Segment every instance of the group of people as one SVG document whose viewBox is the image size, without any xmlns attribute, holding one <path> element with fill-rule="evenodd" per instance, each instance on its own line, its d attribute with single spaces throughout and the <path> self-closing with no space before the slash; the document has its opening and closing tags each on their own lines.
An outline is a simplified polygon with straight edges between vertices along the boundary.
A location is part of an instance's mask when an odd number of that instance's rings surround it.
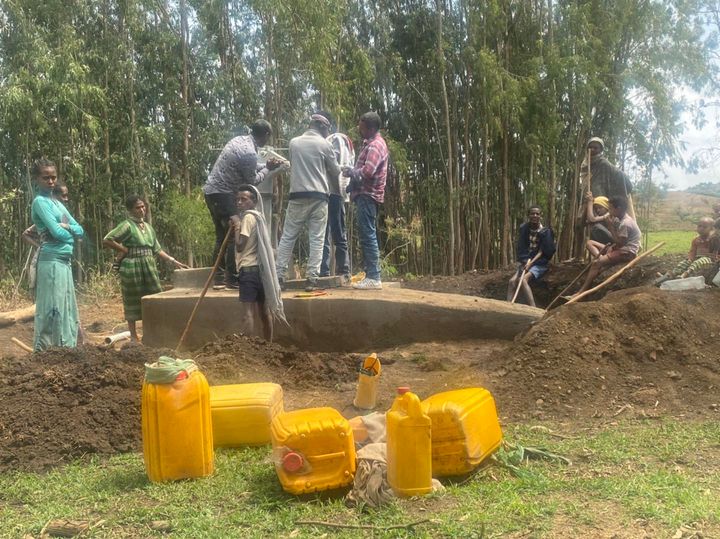
<svg viewBox="0 0 720 539">
<path fill-rule="evenodd" d="M 642 233 L 631 212 L 631 201 L 632 185 L 627 175 L 608 161 L 604 154 L 604 142 L 595 136 L 587 144 L 588 156 L 580 168 L 588 189 L 584 196 L 583 226 L 588 226 L 588 238 L 585 245 L 591 260 L 585 280 L 575 294 L 564 297 L 568 300 L 588 290 L 597 276 L 607 268 L 632 261 L 640 250 Z M 528 304 L 535 307 L 535 303 L 530 283 L 541 280 L 548 270 L 549 262 L 556 250 L 552 229 L 542 225 L 542 210 L 537 206 L 530 206 L 527 222 L 520 226 L 516 249 L 517 269 L 509 281 L 507 295 L 508 301 L 513 301 L 522 292 Z M 714 207 L 715 217 L 702 217 L 697 223 L 697 237 L 693 239 L 687 258 L 671 270 L 659 276 L 654 282 L 657 286 L 670 279 L 685 278 L 717 265 L 720 260 L 720 203 Z M 720 287 L 720 271 L 712 281 Z"/>
<path fill-rule="evenodd" d="M 628 210 L 633 185 L 625 173 L 608 161 L 604 154 L 604 143 L 601 138 L 593 137 L 587 143 L 588 157 L 582 162 L 581 171 L 588 188 L 584 197 L 585 207 L 584 216 L 585 226 L 589 226 L 589 237 L 585 246 L 591 258 L 591 263 L 585 280 L 574 295 L 578 295 L 589 289 L 594 279 L 604 270 L 612 266 L 630 261 L 637 256 L 641 242 L 641 232 L 635 220 Z M 530 283 L 541 279 L 548 270 L 549 263 L 557 248 L 552 229 L 542 225 L 542 210 L 537 206 L 531 206 L 528 210 L 528 220 L 519 229 L 516 253 L 518 266 L 508 285 L 508 301 L 513 301 L 521 290 L 528 304 L 535 307 L 535 303 Z"/>
<path fill-rule="evenodd" d="M 382 290 L 377 229 L 378 210 L 384 199 L 389 154 L 386 143 L 380 133 L 381 123 L 378 113 L 369 112 L 362 115 L 357 126 L 364 142 L 356 160 L 351 140 L 343 133 L 332 133 L 332 120 L 328 113 L 320 112 L 310 116 L 306 131 L 289 142 L 289 161 L 272 157 L 263 162 L 257 152 L 272 136 L 272 126 L 266 120 L 257 120 L 252 126 L 250 135 L 235 137 L 226 144 L 216 161 L 203 188 L 207 205 L 215 226 L 216 237 L 214 258 L 218 257 L 224 243 L 234 230 L 234 249 L 228 249 L 214 277 L 216 289 L 239 289 L 239 297 L 244 306 L 244 329 L 249 333 L 261 333 L 270 340 L 274 318 L 284 319 L 279 291 L 283 289 L 295 245 L 303 230 L 307 229 L 309 250 L 306 268 L 306 291 L 321 289 L 319 278 L 330 274 L 332 245 L 334 249 L 335 274 L 341 277 L 343 284 L 362 290 Z M 275 178 L 280 171 L 290 169 L 290 186 L 283 228 L 275 258 L 270 243 L 267 222 L 272 217 L 256 186 Z M 347 238 L 345 205 L 348 200 L 354 204 L 364 265 L 365 278 L 356 283 L 351 283 Z"/>
<path fill-rule="evenodd" d="M 84 237 L 84 229 L 73 217 L 66 206 L 69 196 L 67 186 L 58 181 L 56 165 L 51 161 L 42 158 L 35 162 L 32 170 L 37 190 L 31 209 L 32 226 L 23 233 L 23 240 L 37 248 L 31 270 L 31 280 L 35 289 L 34 350 L 38 351 L 53 346 L 73 347 L 83 340 L 72 272 L 73 247 Z M 133 340 L 138 340 L 136 322 L 141 319 L 141 296 L 162 291 L 155 259 L 156 255 L 180 268 L 188 267 L 163 251 L 158 242 L 153 227 L 144 220 L 146 208 L 144 200 L 138 195 L 130 195 L 125 203 L 130 217 L 121 223 L 105 236 L 103 244 L 118 251 L 117 263 L 119 270 L 125 318 Z"/>
</svg>

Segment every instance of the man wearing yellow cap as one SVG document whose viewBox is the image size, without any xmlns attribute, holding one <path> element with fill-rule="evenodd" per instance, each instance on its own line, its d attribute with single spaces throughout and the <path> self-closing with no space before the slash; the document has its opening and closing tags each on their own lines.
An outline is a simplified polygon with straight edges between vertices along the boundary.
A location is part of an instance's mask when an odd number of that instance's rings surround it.
<svg viewBox="0 0 720 539">
<path fill-rule="evenodd" d="M 590 227 L 590 239 L 598 243 L 606 245 L 612 243 L 613 238 L 611 233 L 605 225 L 603 220 L 609 210 L 609 199 L 604 196 L 593 197 L 593 192 L 586 192 L 584 197 L 586 204 L 586 222 Z"/>
</svg>

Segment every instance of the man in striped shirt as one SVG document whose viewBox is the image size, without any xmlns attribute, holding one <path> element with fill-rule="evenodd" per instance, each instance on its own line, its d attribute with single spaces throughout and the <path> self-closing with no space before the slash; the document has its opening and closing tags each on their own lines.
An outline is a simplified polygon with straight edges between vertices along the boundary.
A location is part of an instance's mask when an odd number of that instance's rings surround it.
<svg viewBox="0 0 720 539">
<path fill-rule="evenodd" d="M 376 226 L 379 205 L 384 202 L 384 196 L 389 155 L 387 145 L 379 132 L 381 124 L 379 115 L 374 112 L 367 112 L 361 116 L 358 128 L 364 140 L 362 148 L 353 168 L 347 167 L 343 169 L 343 175 L 350 178 L 348 189 L 351 201 L 355 203 L 360 243 L 362 247 L 366 278 L 352 286 L 358 289 L 382 289 L 379 260 L 379 250 Z"/>
</svg>

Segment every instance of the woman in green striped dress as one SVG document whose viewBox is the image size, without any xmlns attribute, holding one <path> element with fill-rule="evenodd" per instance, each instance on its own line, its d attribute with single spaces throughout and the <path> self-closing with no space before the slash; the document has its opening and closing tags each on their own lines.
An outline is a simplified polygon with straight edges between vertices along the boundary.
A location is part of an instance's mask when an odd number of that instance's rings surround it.
<svg viewBox="0 0 720 539">
<path fill-rule="evenodd" d="M 142 319 L 141 300 L 143 296 L 161 292 L 161 285 L 155 258 L 155 254 L 179 268 L 188 267 L 163 251 L 157 239 L 153 227 L 144 220 L 146 209 L 145 201 L 138 195 L 130 195 L 125 202 L 130 218 L 120 223 L 104 237 L 103 245 L 117 251 L 122 257 L 119 270 L 125 318 L 133 341 L 139 341 L 135 323 Z"/>
</svg>

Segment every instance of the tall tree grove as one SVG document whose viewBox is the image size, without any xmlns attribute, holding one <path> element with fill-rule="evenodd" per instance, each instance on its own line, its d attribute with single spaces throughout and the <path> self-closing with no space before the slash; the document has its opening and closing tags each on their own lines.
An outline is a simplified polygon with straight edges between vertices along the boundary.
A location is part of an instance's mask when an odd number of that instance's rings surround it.
<svg viewBox="0 0 720 539">
<path fill-rule="evenodd" d="M 530 202 L 541 205 L 558 238 L 561 259 L 579 254 L 575 223 L 582 195 L 578 179 L 585 141 L 592 135 L 604 137 L 610 159 L 637 167 L 636 182 L 653 183 L 653 170 L 664 162 L 679 162 L 678 146 L 683 108 L 682 87 L 709 94 L 717 91 L 717 2 L 704 0 L 157 0 L 1 0 L 0 19 L 0 274 L 16 278 L 28 255 L 19 235 L 28 224 L 33 190 L 29 173 L 32 161 L 41 156 L 54 160 L 71 193 L 73 211 L 88 232 L 80 254 L 83 268 L 103 269 L 108 255 L 100 249 L 101 237 L 123 216 L 125 195 L 138 191 L 148 198 L 162 243 L 177 256 L 207 265 L 213 247 L 211 224 L 199 189 L 222 145 L 260 116 L 272 122 L 278 148 L 302 131 L 310 113 L 320 108 L 333 113 L 340 128 L 357 141 L 357 118 L 369 109 L 381 113 L 392 158 L 380 235 L 388 264 L 404 273 L 450 273 L 507 265 L 513 258 L 512 240 Z"/>
</svg>

